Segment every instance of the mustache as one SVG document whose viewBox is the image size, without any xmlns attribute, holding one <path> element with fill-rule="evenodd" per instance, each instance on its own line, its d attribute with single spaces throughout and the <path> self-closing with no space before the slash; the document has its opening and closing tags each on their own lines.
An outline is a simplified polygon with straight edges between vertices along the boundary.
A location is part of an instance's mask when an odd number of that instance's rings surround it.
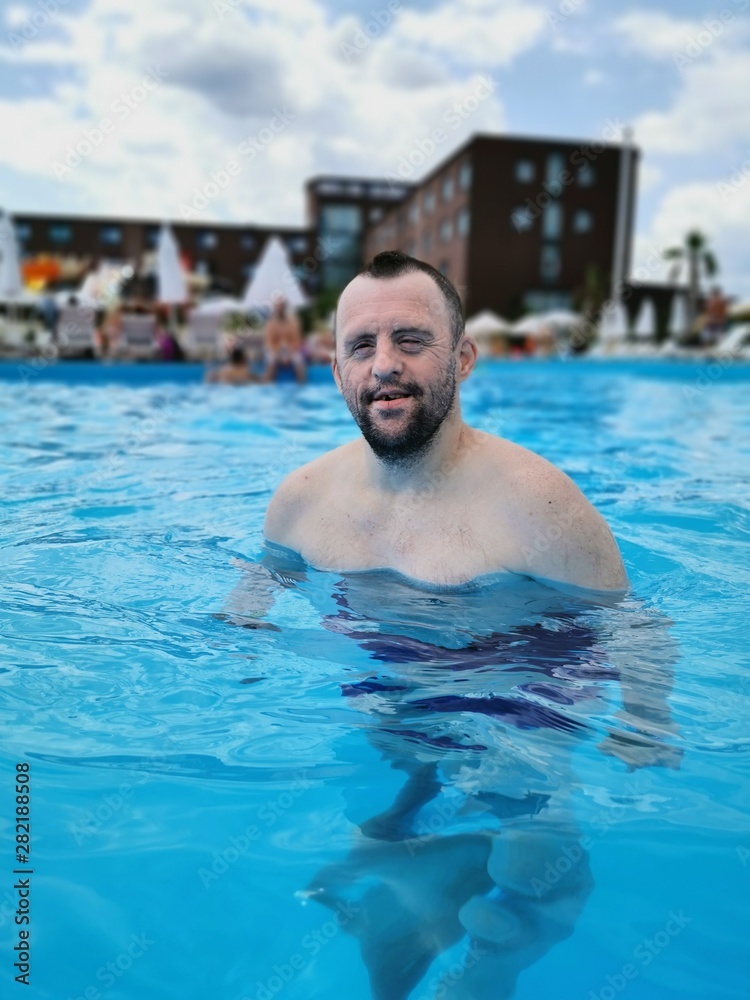
<svg viewBox="0 0 750 1000">
<path fill-rule="evenodd" d="M 363 402 L 368 404 L 375 400 L 375 396 L 379 393 L 402 393 L 417 397 L 423 395 L 423 390 L 418 384 L 406 382 L 400 383 L 389 382 L 387 383 L 380 383 L 373 388 L 364 390 L 361 397 Z"/>
</svg>

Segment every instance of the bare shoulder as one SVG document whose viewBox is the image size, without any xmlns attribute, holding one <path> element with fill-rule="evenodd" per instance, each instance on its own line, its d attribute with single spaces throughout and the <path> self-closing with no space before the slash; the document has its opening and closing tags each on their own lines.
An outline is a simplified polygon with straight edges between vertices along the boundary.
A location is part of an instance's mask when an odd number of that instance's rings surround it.
<svg viewBox="0 0 750 1000">
<path fill-rule="evenodd" d="M 346 463 L 356 442 L 349 442 L 301 466 L 286 476 L 274 493 L 266 512 L 264 527 L 264 534 L 266 538 L 299 551 L 306 522 L 314 511 L 324 505 L 331 486 Z"/>
<path fill-rule="evenodd" d="M 628 580 L 617 544 L 606 522 L 569 476 L 541 456 L 512 442 L 496 439 L 492 446 L 497 460 L 493 464 L 502 480 L 501 491 L 519 548 L 521 571 L 537 578 L 594 590 L 621 591 L 627 588 Z"/>
</svg>

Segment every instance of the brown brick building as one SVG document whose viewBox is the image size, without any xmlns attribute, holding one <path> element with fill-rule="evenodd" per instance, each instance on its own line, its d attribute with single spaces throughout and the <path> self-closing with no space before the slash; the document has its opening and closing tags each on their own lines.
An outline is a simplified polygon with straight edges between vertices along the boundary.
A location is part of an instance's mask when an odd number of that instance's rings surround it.
<svg viewBox="0 0 750 1000">
<path fill-rule="evenodd" d="M 267 238 L 278 234 L 288 249 L 294 270 L 309 294 L 339 291 L 377 251 L 397 248 L 425 260 L 444 272 L 460 288 L 467 316 L 488 307 L 511 319 L 524 312 L 572 306 L 575 293 L 594 278 L 604 295 L 615 277 L 628 274 L 633 228 L 638 152 L 632 145 L 485 135 L 475 135 L 416 184 L 399 178 L 314 177 L 306 185 L 308 225 L 300 228 L 177 222 L 171 224 L 181 250 L 193 269 L 211 276 L 218 286 L 239 295 L 251 275 Z M 23 256 L 55 254 L 89 260 L 93 264 L 103 258 L 126 261 L 140 267 L 144 254 L 154 250 L 160 225 L 157 221 L 32 215 L 14 217 Z"/>
<path fill-rule="evenodd" d="M 614 270 L 622 277 L 629 270 L 635 202 L 637 151 L 630 146 L 477 135 L 432 171 L 379 220 L 370 226 L 363 246 L 366 260 L 383 249 L 399 249 L 425 260 L 446 274 L 461 291 L 467 316 L 487 307 L 511 318 L 527 310 L 570 307 L 574 293 L 596 274 L 604 292 L 609 290 Z"/>
<path fill-rule="evenodd" d="M 319 268 L 315 255 L 314 234 L 308 228 L 268 227 L 206 223 L 200 224 L 173 222 L 172 227 L 182 255 L 192 269 L 221 281 L 235 294 L 241 293 L 250 277 L 268 238 L 276 234 L 285 243 L 293 266 L 309 293 L 314 294 L 319 286 Z M 161 225 L 158 221 L 111 218 L 94 218 L 21 214 L 13 218 L 23 257 L 45 254 L 76 258 L 95 264 L 102 259 L 130 262 L 138 268 L 145 254 L 155 251 Z"/>
</svg>

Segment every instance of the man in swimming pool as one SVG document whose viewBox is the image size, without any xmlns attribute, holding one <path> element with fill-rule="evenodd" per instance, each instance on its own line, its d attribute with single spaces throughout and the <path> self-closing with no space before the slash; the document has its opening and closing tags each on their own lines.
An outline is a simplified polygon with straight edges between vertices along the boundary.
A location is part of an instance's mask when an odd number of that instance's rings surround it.
<svg viewBox="0 0 750 1000">
<path fill-rule="evenodd" d="M 339 572 L 389 568 L 420 581 L 455 586 L 487 574 L 511 572 L 578 588 L 622 593 L 629 585 L 618 548 L 606 523 L 569 478 L 543 458 L 506 440 L 469 427 L 462 419 L 458 388 L 474 369 L 478 350 L 473 340 L 465 335 L 459 296 L 450 282 L 431 266 L 396 251 L 381 253 L 344 289 L 337 306 L 334 378 L 363 436 L 333 450 L 296 470 L 283 481 L 268 506 L 264 530 L 267 539 L 297 552 L 314 568 Z"/>
</svg>

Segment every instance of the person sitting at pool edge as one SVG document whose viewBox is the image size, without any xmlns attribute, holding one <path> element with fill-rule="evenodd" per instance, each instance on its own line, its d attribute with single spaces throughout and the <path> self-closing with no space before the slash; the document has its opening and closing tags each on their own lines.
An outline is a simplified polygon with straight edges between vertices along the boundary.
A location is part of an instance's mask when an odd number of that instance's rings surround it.
<svg viewBox="0 0 750 1000">
<path fill-rule="evenodd" d="M 306 381 L 307 373 L 303 349 L 302 333 L 297 317 L 289 312 L 287 303 L 283 296 L 279 296 L 274 299 L 272 312 L 266 323 L 264 333 L 266 369 L 263 378 L 267 383 L 276 380 L 280 366 L 292 366 L 298 383 L 302 384 Z"/>
<path fill-rule="evenodd" d="M 422 582 L 453 586 L 503 571 L 588 590 L 623 592 L 629 585 L 618 547 L 605 521 L 564 473 L 536 454 L 509 441 L 470 427 L 462 418 L 458 388 L 470 375 L 478 358 L 475 342 L 465 335 L 459 296 L 451 283 L 431 266 L 397 251 L 382 252 L 344 288 L 338 303 L 335 323 L 336 353 L 332 364 L 334 378 L 363 437 L 338 447 L 291 473 L 278 488 L 269 505 L 263 529 L 267 540 L 295 551 L 313 568 L 337 572 L 390 569 Z"/>
</svg>

